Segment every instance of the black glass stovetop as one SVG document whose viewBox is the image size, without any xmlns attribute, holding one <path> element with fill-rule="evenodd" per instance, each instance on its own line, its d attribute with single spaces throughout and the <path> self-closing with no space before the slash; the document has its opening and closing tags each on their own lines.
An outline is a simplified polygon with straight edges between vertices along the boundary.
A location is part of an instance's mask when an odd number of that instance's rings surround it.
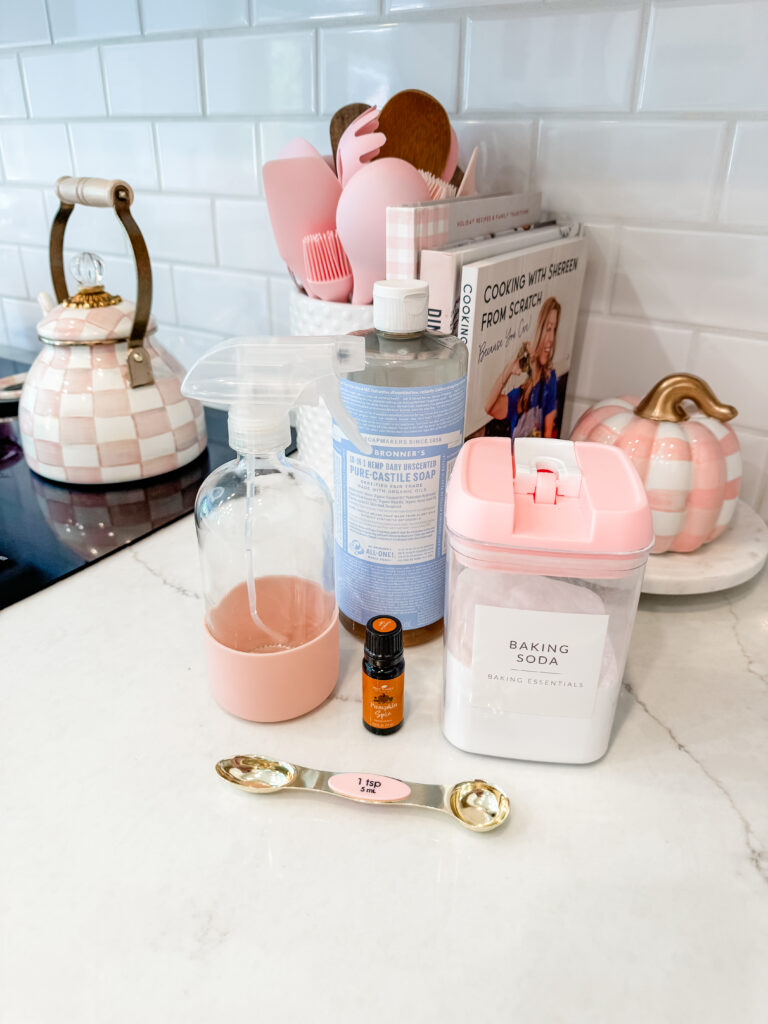
<svg viewBox="0 0 768 1024">
<path fill-rule="evenodd" d="M 198 487 L 212 470 L 235 456 L 227 443 L 227 418 L 224 412 L 206 409 L 208 448 L 197 460 L 172 473 L 148 481 L 103 487 L 80 487 L 49 481 L 31 472 L 22 456 L 16 407 L 0 404 L 0 608 L 6 607 L 140 539 L 192 511 Z M 0 352 L 0 378 L 25 371 L 29 366 L 16 358 L 5 358 Z"/>
</svg>

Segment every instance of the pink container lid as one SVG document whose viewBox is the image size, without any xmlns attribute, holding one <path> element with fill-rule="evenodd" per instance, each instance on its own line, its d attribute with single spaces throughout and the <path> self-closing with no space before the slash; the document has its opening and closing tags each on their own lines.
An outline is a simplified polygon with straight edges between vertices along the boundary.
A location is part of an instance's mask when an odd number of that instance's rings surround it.
<svg viewBox="0 0 768 1024">
<path fill-rule="evenodd" d="M 472 542 L 508 548 L 593 555 L 635 555 L 649 549 L 653 542 L 652 519 L 645 491 L 638 474 L 628 457 L 615 447 L 594 443 L 538 438 L 516 438 L 512 458 L 509 440 L 505 438 L 479 438 L 466 442 L 459 454 L 448 485 L 446 520 L 448 531 Z"/>
</svg>

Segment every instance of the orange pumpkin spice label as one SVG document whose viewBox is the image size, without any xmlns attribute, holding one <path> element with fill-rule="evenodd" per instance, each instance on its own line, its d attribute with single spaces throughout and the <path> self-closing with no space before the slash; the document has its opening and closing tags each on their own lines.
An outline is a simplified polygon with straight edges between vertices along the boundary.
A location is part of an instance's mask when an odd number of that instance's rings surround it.
<svg viewBox="0 0 768 1024">
<path fill-rule="evenodd" d="M 394 678 L 386 680 L 372 678 L 363 671 L 362 679 L 363 685 L 363 719 L 369 726 L 379 729 L 389 729 L 398 725 L 403 717 L 404 685 L 404 672 Z"/>
</svg>

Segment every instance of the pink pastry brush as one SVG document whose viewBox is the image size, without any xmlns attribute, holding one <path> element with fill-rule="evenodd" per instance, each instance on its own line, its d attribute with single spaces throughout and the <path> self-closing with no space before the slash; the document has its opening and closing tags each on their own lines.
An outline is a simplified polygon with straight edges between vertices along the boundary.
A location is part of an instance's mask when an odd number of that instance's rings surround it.
<svg viewBox="0 0 768 1024">
<path fill-rule="evenodd" d="M 326 301 L 339 302 L 348 301 L 353 285 L 351 265 L 339 239 L 338 232 L 334 229 L 325 232 L 312 234 L 304 237 L 302 243 L 303 247 L 306 287 L 312 296 Z"/>
</svg>

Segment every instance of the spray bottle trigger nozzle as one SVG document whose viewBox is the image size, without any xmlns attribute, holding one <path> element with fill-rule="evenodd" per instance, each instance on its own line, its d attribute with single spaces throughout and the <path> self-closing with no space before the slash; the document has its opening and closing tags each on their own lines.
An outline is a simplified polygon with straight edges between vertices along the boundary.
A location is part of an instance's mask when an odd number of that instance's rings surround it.
<svg viewBox="0 0 768 1024">
<path fill-rule="evenodd" d="M 338 379 L 333 376 L 318 382 L 318 393 L 323 399 L 336 424 L 361 453 L 367 455 L 372 454 L 373 448 L 361 434 L 355 421 L 346 408 L 341 397 L 338 386 Z"/>
</svg>

